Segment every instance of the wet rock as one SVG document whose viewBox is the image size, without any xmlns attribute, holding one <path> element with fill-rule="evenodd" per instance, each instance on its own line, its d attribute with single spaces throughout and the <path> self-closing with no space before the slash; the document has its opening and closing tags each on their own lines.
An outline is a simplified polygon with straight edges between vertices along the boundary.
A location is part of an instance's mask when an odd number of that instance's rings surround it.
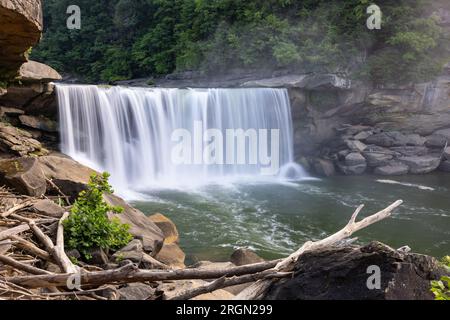
<svg viewBox="0 0 450 320">
<path fill-rule="evenodd" d="M 398 159 L 405 164 L 410 167 L 410 172 L 414 174 L 424 174 L 429 173 L 437 169 L 440 165 L 441 161 L 440 157 L 429 155 L 427 156 L 423 156 L 403 157 Z"/>
<path fill-rule="evenodd" d="M 443 157 L 444 156 L 446 160 L 450 160 L 450 147 L 449 147 L 445 148 L 445 149 L 443 153 Z"/>
<path fill-rule="evenodd" d="M 162 248 L 159 252 L 155 257 L 156 259 L 164 264 L 173 268 L 185 268 L 185 254 L 181 249 L 176 243 L 172 243 L 168 244 L 164 243 Z"/>
<path fill-rule="evenodd" d="M 349 166 L 339 163 L 338 166 L 341 172 L 346 175 L 359 175 L 363 174 L 366 170 L 367 168 L 367 164 L 365 163 L 357 165 Z"/>
<path fill-rule="evenodd" d="M 22 125 L 28 127 L 39 130 L 47 132 L 54 133 L 58 132 L 58 125 L 56 122 L 41 116 L 41 117 L 30 116 L 24 115 L 20 115 L 19 118 L 21 122 Z"/>
<path fill-rule="evenodd" d="M 424 138 L 417 134 L 412 134 L 406 135 L 400 132 L 394 131 L 389 132 L 384 132 L 377 134 L 371 136 L 366 139 L 366 143 L 373 144 L 384 147 L 407 146 L 423 146 L 428 139 Z"/>
<path fill-rule="evenodd" d="M 332 161 L 324 159 L 315 159 L 314 162 L 314 169 L 317 174 L 321 176 L 328 177 L 335 175 L 336 172 L 334 163 Z"/>
<path fill-rule="evenodd" d="M 409 172 L 409 168 L 408 166 L 401 163 L 390 163 L 388 165 L 376 168 L 374 172 L 376 175 L 391 176 L 395 176 L 404 175 L 408 173 Z"/>
<path fill-rule="evenodd" d="M 179 234 L 176 226 L 170 219 L 163 215 L 159 213 L 158 213 L 149 217 L 149 218 L 162 232 L 164 236 L 164 243 L 167 244 L 178 243 L 179 241 Z"/>
<path fill-rule="evenodd" d="M 417 254 L 405 254 L 380 243 L 375 242 L 363 247 L 357 247 L 331 248 L 305 254 L 297 263 L 295 267 L 295 274 L 293 278 L 280 280 L 272 286 L 264 299 L 271 300 L 432 300 L 433 296 L 430 290 L 430 281 L 438 279 L 445 272 L 435 258 Z M 369 275 L 368 268 L 375 265 L 379 267 L 381 272 L 380 289 L 369 290 L 367 283 Z"/>
<path fill-rule="evenodd" d="M 447 140 L 444 136 L 438 135 L 431 135 L 426 138 L 426 146 L 432 148 L 442 148 L 446 146 L 447 144 Z"/>
<path fill-rule="evenodd" d="M 450 162 L 449 160 L 445 160 L 447 161 L 444 161 L 440 164 L 439 169 L 442 171 L 446 172 L 450 172 Z"/>
<path fill-rule="evenodd" d="M 446 128 L 448 129 L 443 129 L 435 131 L 433 134 L 436 135 L 444 137 L 446 140 L 446 141 L 450 143 L 450 128 Z"/>
<path fill-rule="evenodd" d="M 239 266 L 247 265 L 262 262 L 265 260 L 260 257 L 254 252 L 248 249 L 242 248 L 233 252 L 231 256 L 230 260 L 234 265 Z"/>
<path fill-rule="evenodd" d="M 427 147 L 423 146 L 404 146 L 402 147 L 394 147 L 390 148 L 390 150 L 401 155 L 406 156 L 422 156 L 428 154 L 430 151 Z"/>
<path fill-rule="evenodd" d="M 109 195 L 105 194 L 104 198 L 107 203 L 113 206 L 119 206 L 124 209 L 122 213 L 118 214 L 109 213 L 109 218 L 116 217 L 123 223 L 130 225 L 130 232 L 136 239 L 140 239 L 142 241 L 144 250 L 153 256 L 156 256 L 161 249 L 164 241 L 164 236 L 161 230 L 146 216 L 140 211 L 132 207 L 122 199 L 114 195 Z"/>
<path fill-rule="evenodd" d="M 46 199 L 42 200 L 40 200 L 33 204 L 33 209 L 38 213 L 42 215 L 43 215 L 56 218 L 61 218 L 66 210 L 54 202 L 50 200 Z"/>
<path fill-rule="evenodd" d="M 6 185 L 14 189 L 21 194 L 37 197 L 43 196 L 46 192 L 46 179 L 42 172 L 37 159 L 33 158 L 19 158 L 17 159 L 0 161 L 0 184 Z"/>
<path fill-rule="evenodd" d="M 356 166 L 366 164 L 366 159 L 359 153 L 353 152 L 346 156 L 345 161 L 345 165 L 348 166 Z"/>
<path fill-rule="evenodd" d="M 142 301 L 149 300 L 153 300 L 156 295 L 156 290 L 149 285 L 141 283 L 131 283 L 133 284 L 128 284 L 122 287 L 118 291 L 120 296 L 120 300 Z"/>
<path fill-rule="evenodd" d="M 374 167 L 384 166 L 388 164 L 393 158 L 393 156 L 394 155 L 375 152 L 364 152 L 363 154 L 369 166 Z"/>
</svg>

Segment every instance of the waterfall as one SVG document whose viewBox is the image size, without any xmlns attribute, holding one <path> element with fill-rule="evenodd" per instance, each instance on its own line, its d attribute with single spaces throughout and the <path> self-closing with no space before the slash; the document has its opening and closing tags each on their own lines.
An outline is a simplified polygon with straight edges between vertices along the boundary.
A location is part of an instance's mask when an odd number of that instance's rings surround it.
<svg viewBox="0 0 450 320">
<path fill-rule="evenodd" d="M 280 145 L 279 156 L 280 169 L 277 178 L 281 175 L 296 179 L 300 178 L 305 174 L 299 165 L 294 163 L 293 140 L 293 133 L 290 104 L 287 90 L 266 88 L 256 89 L 160 89 L 116 87 L 111 88 L 83 85 L 57 85 L 62 152 L 70 156 L 76 160 L 97 170 L 110 172 L 112 184 L 117 188 L 142 191 L 159 186 L 219 182 L 227 178 L 261 177 L 261 164 L 174 164 L 172 154 L 174 143 L 172 139 L 173 132 L 178 129 L 185 129 L 190 132 L 196 130 L 195 126 L 201 125 L 203 130 L 216 129 L 224 134 L 229 129 L 242 129 L 269 130 L 278 129 Z M 270 150 L 271 145 L 269 141 L 266 147 Z"/>
</svg>

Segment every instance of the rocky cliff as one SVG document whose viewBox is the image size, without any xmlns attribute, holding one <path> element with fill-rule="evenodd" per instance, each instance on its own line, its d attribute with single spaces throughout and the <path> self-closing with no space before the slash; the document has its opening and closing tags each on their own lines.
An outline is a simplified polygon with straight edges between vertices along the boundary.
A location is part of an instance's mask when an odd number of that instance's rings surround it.
<svg viewBox="0 0 450 320">
<path fill-rule="evenodd" d="M 297 159 L 312 171 L 325 176 L 341 173 L 347 175 L 373 173 L 382 175 L 421 174 L 431 172 L 439 168 L 449 172 L 450 164 L 447 154 L 450 150 L 446 148 L 450 142 L 450 74 L 448 66 L 443 75 L 428 83 L 414 84 L 403 87 L 373 88 L 361 83 L 351 83 L 347 86 L 340 85 L 346 81 L 328 80 L 328 85 L 295 87 L 290 90 L 293 111 Z"/>
<path fill-rule="evenodd" d="M 14 77 L 22 64 L 27 61 L 27 54 L 30 48 L 37 44 L 40 39 L 43 26 L 42 9 L 40 0 L 0 0 L 0 21 L 2 21 L 2 26 L 0 32 L 0 74 L 1 80 L 8 80 Z"/>
</svg>

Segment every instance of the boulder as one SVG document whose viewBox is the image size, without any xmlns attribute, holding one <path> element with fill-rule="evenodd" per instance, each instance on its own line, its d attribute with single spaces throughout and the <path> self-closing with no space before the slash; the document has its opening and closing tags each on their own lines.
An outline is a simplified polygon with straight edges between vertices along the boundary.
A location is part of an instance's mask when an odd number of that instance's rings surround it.
<svg viewBox="0 0 450 320">
<path fill-rule="evenodd" d="M 162 232 L 164 236 L 164 243 L 166 244 L 179 243 L 179 234 L 176 226 L 170 219 L 163 215 L 159 213 L 158 213 L 149 217 L 149 218 Z"/>
<path fill-rule="evenodd" d="M 2 70 L 0 77 L 4 77 L 11 80 L 16 74 L 21 65 L 27 60 L 27 52 L 30 47 L 34 47 L 40 40 L 43 27 L 41 0 L 0 0 L 0 21 L 2 21 L 2 27 L 0 31 L 0 70 Z"/>
<path fill-rule="evenodd" d="M 448 142 L 450 143 L 450 128 L 446 128 L 448 129 L 443 129 L 435 131 L 433 134 L 436 135 L 444 137 L 447 141 Z"/>
<path fill-rule="evenodd" d="M 113 254 L 114 262 L 120 263 L 126 260 L 137 264 L 139 267 L 149 269 L 166 269 L 167 267 L 149 255 L 144 252 L 142 241 L 137 239 L 134 239 L 126 246 L 120 250 Z"/>
<path fill-rule="evenodd" d="M 332 176 L 336 173 L 334 164 L 331 160 L 321 159 L 317 159 L 315 160 L 314 161 L 314 169 L 317 174 L 321 176 L 328 177 Z"/>
<path fill-rule="evenodd" d="M 357 140 L 347 140 L 346 143 L 347 147 L 352 151 L 357 152 L 362 152 L 368 147 L 365 144 Z"/>
<path fill-rule="evenodd" d="M 43 171 L 46 177 L 52 181 L 64 194 L 74 199 L 76 199 L 79 193 L 85 189 L 91 175 L 97 172 L 77 162 L 66 156 L 58 154 L 51 154 L 53 155 L 38 158 L 38 160 Z"/>
<path fill-rule="evenodd" d="M 185 268 L 185 254 L 181 249 L 176 243 L 169 243 L 171 244 L 164 243 L 162 248 L 159 252 L 155 257 L 156 259 L 164 264 L 173 268 Z"/>
<path fill-rule="evenodd" d="M 450 147 L 449 147 L 445 148 L 445 149 L 443 153 L 443 157 L 444 156 L 446 160 L 450 160 Z"/>
<path fill-rule="evenodd" d="M 34 139 L 30 133 L 5 124 L 0 122 L 0 150 L 6 153 L 15 155 L 23 157 L 26 156 L 36 156 L 45 155 L 49 152 L 44 148 L 40 142 Z"/>
<path fill-rule="evenodd" d="M 380 243 L 375 242 L 366 246 L 360 247 L 351 246 L 342 248 L 330 248 L 304 254 L 296 264 L 294 271 L 294 277 L 280 280 L 273 284 L 263 300 L 433 300 L 433 295 L 430 290 L 430 281 L 439 279 L 445 272 L 436 259 L 432 257 L 411 253 L 402 253 Z M 381 272 L 380 289 L 369 289 L 367 283 L 372 273 L 368 271 L 371 266 L 378 266 Z"/>
<path fill-rule="evenodd" d="M 401 163 L 390 163 L 388 165 L 376 168 L 374 172 L 376 175 L 391 176 L 395 176 L 404 175 L 408 173 L 409 171 L 409 167 Z"/>
<path fill-rule="evenodd" d="M 54 133 L 58 132 L 58 125 L 56 122 L 42 116 L 38 117 L 25 115 L 18 116 L 20 121 L 23 126 L 43 131 L 47 132 Z"/>
<path fill-rule="evenodd" d="M 373 131 L 365 131 L 361 132 L 357 134 L 353 137 L 353 139 L 358 140 L 365 140 L 371 136 L 373 135 Z"/>
<path fill-rule="evenodd" d="M 107 265 L 109 261 L 107 254 L 105 253 L 103 249 L 99 248 L 93 248 L 87 251 L 90 256 L 90 257 L 88 260 L 89 263 L 94 265 L 101 266 Z"/>
<path fill-rule="evenodd" d="M 230 260 L 234 265 L 239 266 L 247 265 L 266 261 L 260 257 L 254 252 L 248 249 L 243 248 L 237 249 L 239 250 L 234 251 L 230 258 Z"/>
<path fill-rule="evenodd" d="M 29 81 L 36 82 L 47 82 L 61 80 L 62 78 L 60 74 L 55 70 L 49 66 L 38 62 L 32 61 L 28 61 L 22 65 L 19 71 L 18 79 L 25 82 Z"/>
<path fill-rule="evenodd" d="M 440 170 L 446 172 L 450 172 L 450 161 L 448 160 L 446 160 L 442 162 L 439 167 Z"/>
<path fill-rule="evenodd" d="M 417 134 L 412 134 L 406 135 L 400 132 L 394 131 L 389 132 L 384 132 L 377 134 L 371 136 L 366 139 L 366 143 L 373 144 L 384 147 L 407 146 L 423 146 L 427 140 L 427 139 Z"/>
<path fill-rule="evenodd" d="M 142 283 L 130 283 L 132 284 L 127 284 L 122 287 L 118 289 L 119 297 L 120 300 L 141 301 L 149 300 L 153 300 L 157 295 L 156 290 L 149 285 Z"/>
<path fill-rule="evenodd" d="M 161 249 L 164 241 L 164 236 L 161 230 L 146 216 L 140 211 L 132 207 L 122 199 L 114 195 L 105 194 L 104 197 L 105 201 L 112 206 L 120 206 L 125 210 L 120 214 L 109 213 L 109 218 L 116 217 L 123 223 L 130 225 L 130 232 L 136 239 L 140 239 L 142 241 L 144 250 L 153 256 L 156 256 Z"/>
<path fill-rule="evenodd" d="M 429 155 L 425 156 L 421 156 L 403 157 L 398 159 L 405 164 L 410 168 L 410 172 L 414 174 L 424 174 L 429 173 L 436 170 L 439 166 L 441 162 L 440 157 L 436 156 Z"/>
<path fill-rule="evenodd" d="M 364 152 L 363 154 L 367 162 L 370 167 L 376 167 L 383 166 L 387 165 L 393 158 L 393 156 L 394 155 L 375 152 Z"/>
<path fill-rule="evenodd" d="M 348 154 L 345 158 L 345 165 L 348 166 L 356 166 L 366 164 L 366 160 L 360 153 L 355 152 Z"/>
<path fill-rule="evenodd" d="M 46 187 L 47 183 L 44 175 L 42 172 L 37 159 L 33 158 L 17 158 L 19 159 L 6 160 L 0 161 L 0 185 L 6 185 L 14 189 L 21 194 L 36 197 L 42 197 L 46 192 Z"/>
<path fill-rule="evenodd" d="M 341 172 L 346 175 L 360 175 L 364 173 L 366 171 L 367 167 L 367 163 L 365 163 L 357 165 L 349 166 L 338 163 L 338 166 Z"/>
<path fill-rule="evenodd" d="M 422 156 L 428 154 L 430 151 L 427 147 L 423 146 L 403 146 L 401 147 L 394 147 L 390 148 L 390 150 L 400 155 L 407 156 Z"/>
<path fill-rule="evenodd" d="M 0 118 L 5 116 L 16 116 L 23 115 L 25 112 L 23 110 L 15 108 L 7 107 L 0 107 Z"/>
<path fill-rule="evenodd" d="M 183 280 L 185 281 L 167 282 L 163 283 L 159 285 L 157 289 L 164 292 L 163 299 L 167 300 L 183 293 L 188 290 L 191 290 L 208 284 L 208 282 L 201 280 Z M 234 295 L 224 290 L 217 290 L 211 293 L 201 295 L 192 299 L 193 300 L 228 300 L 232 300 L 234 297 Z"/>
<path fill-rule="evenodd" d="M 446 146 L 448 142 L 446 138 L 444 136 L 438 135 L 433 134 L 433 135 L 426 137 L 426 146 L 432 148 L 442 148 Z"/>
<path fill-rule="evenodd" d="M 56 218 L 60 218 L 64 215 L 65 209 L 58 205 L 54 202 L 50 200 L 46 199 L 42 200 L 40 200 L 33 204 L 33 208 L 36 213 L 47 216 Z"/>
</svg>

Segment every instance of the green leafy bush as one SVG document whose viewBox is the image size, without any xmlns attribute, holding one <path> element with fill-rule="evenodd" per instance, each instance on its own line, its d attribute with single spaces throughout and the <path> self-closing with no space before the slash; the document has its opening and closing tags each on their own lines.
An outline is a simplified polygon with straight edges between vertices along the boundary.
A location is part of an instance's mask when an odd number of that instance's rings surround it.
<svg viewBox="0 0 450 320">
<path fill-rule="evenodd" d="M 132 240 L 132 236 L 129 232 L 129 225 L 122 224 L 118 218 L 110 220 L 107 215 L 108 212 L 121 213 L 124 208 L 110 206 L 104 201 L 103 196 L 104 193 L 110 194 L 114 192 L 108 182 L 109 174 L 104 172 L 102 175 L 93 174 L 91 177 L 86 190 L 81 192 L 78 198 L 72 207 L 70 216 L 64 222 L 66 245 L 69 249 L 77 249 L 86 259 L 90 258 L 89 249 L 100 248 L 107 250 L 112 249 L 119 249 L 127 244 Z"/>
<path fill-rule="evenodd" d="M 450 300 L 450 276 L 443 276 L 440 280 L 434 281 L 431 282 L 432 287 L 431 291 L 435 296 L 435 300 Z M 447 256 L 443 258 L 442 263 L 446 269 L 450 272 L 450 256 Z"/>
</svg>

